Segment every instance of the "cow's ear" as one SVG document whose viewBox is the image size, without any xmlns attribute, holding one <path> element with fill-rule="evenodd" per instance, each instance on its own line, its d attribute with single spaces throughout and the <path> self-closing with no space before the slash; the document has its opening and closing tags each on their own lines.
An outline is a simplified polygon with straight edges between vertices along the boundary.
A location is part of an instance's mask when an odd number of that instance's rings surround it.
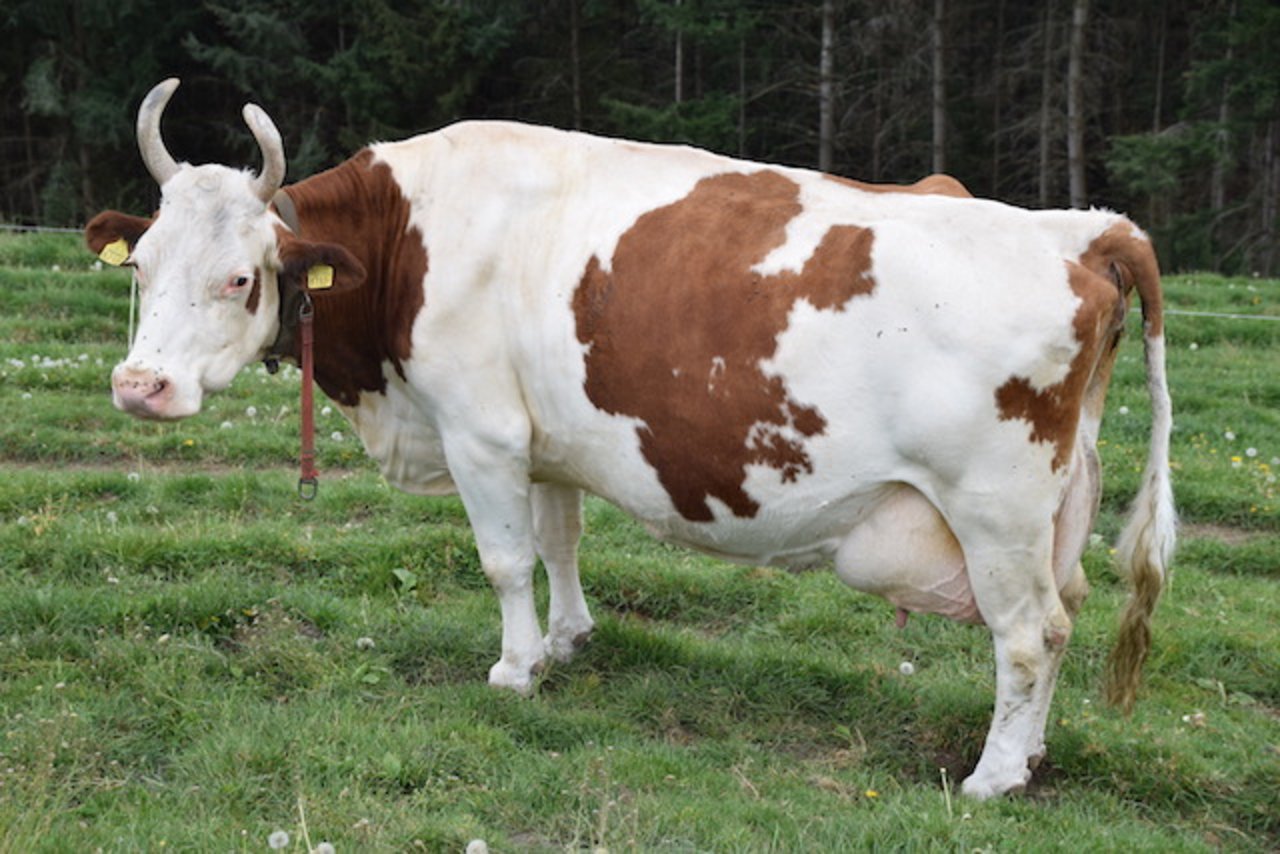
<svg viewBox="0 0 1280 854">
<path fill-rule="evenodd" d="M 280 277 L 297 283 L 298 288 L 317 294 L 347 292 L 359 287 L 366 278 L 365 268 L 349 251 L 339 244 L 310 242 L 289 236 L 283 236 L 278 247 L 281 264 Z"/>
<path fill-rule="evenodd" d="M 94 217 L 85 228 L 85 240 L 89 248 L 105 262 L 117 266 L 123 264 L 142 235 L 152 225 L 152 220 L 113 211 L 105 211 Z"/>
</svg>

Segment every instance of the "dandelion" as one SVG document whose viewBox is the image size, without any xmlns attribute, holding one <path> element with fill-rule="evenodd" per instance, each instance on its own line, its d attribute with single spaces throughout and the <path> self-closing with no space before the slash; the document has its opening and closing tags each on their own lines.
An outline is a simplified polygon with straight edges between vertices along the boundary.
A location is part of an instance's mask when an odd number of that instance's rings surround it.
<svg viewBox="0 0 1280 854">
<path fill-rule="evenodd" d="M 220 429 L 225 430 L 232 429 L 234 425 L 231 421 L 223 421 L 220 425 Z"/>
<path fill-rule="evenodd" d="M 879 797 L 879 791 L 872 789 L 867 789 L 864 793 L 865 797 L 869 799 L 874 799 Z"/>
<path fill-rule="evenodd" d="M 314 854 L 335 854 L 335 848 L 331 843 L 327 842 L 320 842 L 314 849 Z"/>
<path fill-rule="evenodd" d="M 22 395 L 22 399 L 25 400 L 31 400 L 33 395 L 29 392 L 24 392 Z"/>
<path fill-rule="evenodd" d="M 1198 343 L 1194 342 L 1190 343 L 1188 350 L 1189 349 L 1190 351 L 1194 351 L 1198 350 Z"/>
<path fill-rule="evenodd" d="M 289 834 L 283 830 L 278 830 L 271 833 L 268 838 L 268 844 L 271 849 L 276 850 L 283 849 L 289 845 L 290 839 Z"/>
<path fill-rule="evenodd" d="M 255 418 L 258 413 L 257 407 L 251 405 L 246 408 L 245 412 L 246 416 L 250 418 Z"/>
<path fill-rule="evenodd" d="M 1246 449 L 1245 454 L 1246 457 L 1253 458 L 1258 455 L 1258 450 L 1254 447 L 1250 447 Z"/>
<path fill-rule="evenodd" d="M 467 845 L 465 850 L 465 854 L 489 854 L 489 848 L 485 840 L 476 838 L 470 841 Z"/>
<path fill-rule="evenodd" d="M 1229 431 L 1224 432 L 1223 436 L 1226 441 L 1230 442 L 1236 440 L 1236 435 L 1233 431 L 1227 430 Z"/>
<path fill-rule="evenodd" d="M 1243 459 L 1239 456 L 1231 456 L 1231 464 L 1232 468 L 1237 469 L 1241 468 L 1243 464 Z"/>
<path fill-rule="evenodd" d="M 375 648 L 375 642 L 371 637 L 363 636 L 356 640 L 356 648 L 362 650 L 370 650 Z"/>
<path fill-rule="evenodd" d="M 339 431 L 334 431 L 330 437 L 334 442 L 339 442 L 343 441 L 343 434 Z"/>
<path fill-rule="evenodd" d="M 1130 411 L 1127 406 L 1120 406 L 1117 412 L 1121 415 L 1128 415 Z"/>
<path fill-rule="evenodd" d="M 914 666 L 910 661 L 905 661 L 899 664 L 899 672 L 905 676 L 910 676 L 914 674 L 915 670 Z"/>
<path fill-rule="evenodd" d="M 324 406 L 321 411 L 321 416 L 327 417 L 332 414 L 332 407 L 328 406 Z"/>
<path fill-rule="evenodd" d="M 108 523 L 114 526 L 118 523 L 118 514 L 114 511 L 108 511 L 106 515 L 106 519 Z"/>
<path fill-rule="evenodd" d="M 195 440 L 190 438 L 184 439 L 182 443 L 183 447 L 193 447 L 195 444 Z"/>
</svg>

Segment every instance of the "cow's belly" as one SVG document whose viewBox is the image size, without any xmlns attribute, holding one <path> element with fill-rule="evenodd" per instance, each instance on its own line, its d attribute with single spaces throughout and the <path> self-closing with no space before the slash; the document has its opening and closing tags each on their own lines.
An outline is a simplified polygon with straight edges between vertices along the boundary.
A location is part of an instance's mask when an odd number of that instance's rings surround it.
<svg viewBox="0 0 1280 854">
<path fill-rule="evenodd" d="M 419 409 L 397 384 L 389 383 L 385 394 L 365 393 L 355 407 L 343 407 L 344 413 L 360 438 L 368 454 L 379 463 L 381 472 L 391 486 L 405 492 L 418 495 L 446 495 L 456 493 L 456 488 L 446 463 L 440 437 Z"/>
</svg>

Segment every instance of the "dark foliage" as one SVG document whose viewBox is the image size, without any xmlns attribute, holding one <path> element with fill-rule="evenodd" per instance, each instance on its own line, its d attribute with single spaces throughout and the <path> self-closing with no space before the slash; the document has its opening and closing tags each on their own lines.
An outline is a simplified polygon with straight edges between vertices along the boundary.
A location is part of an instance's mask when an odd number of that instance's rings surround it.
<svg viewBox="0 0 1280 854">
<path fill-rule="evenodd" d="M 1036 0 L 810 0 L 802 4 L 749 0 L 231 0 L 17 0 L 0 10 L 0 213 L 6 222 L 75 225 L 105 205 L 145 212 L 157 197 L 134 151 L 133 117 L 141 96 L 164 76 L 180 76 L 185 83 L 165 119 L 170 148 L 189 160 L 252 164 L 257 152 L 239 120 L 239 105 L 251 99 L 270 111 L 285 135 L 292 181 L 335 164 L 369 140 L 400 138 L 466 117 L 505 117 L 638 138 L 687 142 L 744 157 L 813 166 L 826 145 L 833 171 L 863 180 L 910 182 L 940 166 L 980 194 L 1034 207 L 1069 204 L 1068 75 L 1076 70 L 1085 157 L 1075 168 L 1089 203 L 1127 210 L 1156 235 L 1166 265 L 1274 274 L 1280 267 L 1280 104 L 1280 8 L 1267 0 Z M 1072 14 L 1084 25 L 1072 62 Z M 820 60 L 823 42 L 831 45 L 826 72 Z M 818 120 L 823 99 L 830 121 Z"/>
</svg>

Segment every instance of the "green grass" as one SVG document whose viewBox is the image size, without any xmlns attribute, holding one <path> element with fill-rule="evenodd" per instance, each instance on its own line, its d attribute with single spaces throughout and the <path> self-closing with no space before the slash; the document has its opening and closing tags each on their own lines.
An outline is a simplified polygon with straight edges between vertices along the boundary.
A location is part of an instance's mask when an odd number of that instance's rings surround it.
<svg viewBox="0 0 1280 854">
<path fill-rule="evenodd" d="M 196 420 L 160 425 L 137 422 L 111 410 L 106 375 L 124 348 L 128 280 L 117 271 L 94 271 L 73 238 L 0 237 L 0 623 L 0 851 L 262 850 L 271 831 L 286 828 L 301 851 L 300 805 L 311 842 L 330 841 L 340 850 L 458 851 L 479 836 L 496 851 L 630 850 L 715 851 L 975 850 L 1268 851 L 1280 846 L 1280 572 L 1278 324 L 1171 315 L 1169 363 L 1177 417 L 1173 457 L 1185 537 L 1172 588 L 1159 609 L 1145 693 L 1131 719 L 1102 706 L 1098 686 L 1124 591 L 1107 552 L 1143 463 L 1148 426 L 1139 345 L 1131 335 L 1116 372 L 1102 447 L 1107 496 L 1086 565 L 1094 589 L 1068 651 L 1048 733 L 1049 755 L 1027 796 L 973 805 L 954 792 L 980 752 L 993 702 L 990 643 L 986 631 L 921 617 L 898 631 L 888 604 L 847 590 L 828 572 L 798 574 L 726 565 L 654 542 L 615 508 L 589 501 L 582 576 L 599 628 L 577 661 L 550 669 L 533 700 L 492 691 L 483 682 L 498 649 L 500 621 L 458 501 L 407 497 L 384 485 L 337 413 L 321 415 L 322 487 L 315 503 L 296 498 L 297 373 L 268 377 L 250 368 Z M 1172 309 L 1280 315 L 1280 282 L 1193 276 L 1166 281 Z"/>
</svg>

